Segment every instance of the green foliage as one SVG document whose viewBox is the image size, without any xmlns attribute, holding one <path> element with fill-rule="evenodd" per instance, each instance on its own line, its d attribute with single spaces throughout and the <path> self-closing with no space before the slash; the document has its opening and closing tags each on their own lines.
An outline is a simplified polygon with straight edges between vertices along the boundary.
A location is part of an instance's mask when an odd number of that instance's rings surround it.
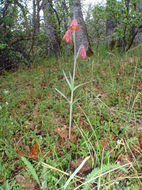
<svg viewBox="0 0 142 190">
<path fill-rule="evenodd" d="M 68 106 L 60 95 L 54 91 L 56 87 L 69 96 L 69 91 L 66 85 L 62 82 L 66 80 L 63 76 L 62 70 L 66 70 L 71 67 L 72 59 L 64 57 L 47 59 L 41 59 L 35 62 L 30 69 L 25 67 L 24 71 L 20 69 L 15 72 L 9 72 L 0 77 L 1 90 L 0 91 L 0 149 L 0 160 L 1 174 L 0 179 L 3 186 L 8 180 L 8 185 L 14 189 L 20 189 L 22 185 L 16 182 L 14 185 L 14 176 L 20 173 L 28 182 L 29 171 L 31 176 L 31 181 L 36 179 L 35 175 L 30 172 L 33 170 L 26 162 L 26 169 L 21 161 L 21 157 L 17 151 L 22 151 L 27 158 L 32 144 L 38 139 L 41 152 L 38 156 L 40 161 L 34 161 L 30 158 L 30 163 L 34 169 L 42 188 L 51 187 L 55 189 L 63 187 L 69 177 L 59 172 L 48 168 L 44 169 L 41 166 L 41 161 L 70 174 L 79 167 L 72 168 L 71 161 L 84 158 L 90 155 L 91 166 L 99 172 L 101 167 L 102 149 L 104 149 L 103 160 L 104 167 L 109 163 L 113 166 L 117 162 L 119 157 L 123 157 L 121 164 L 126 163 L 125 156 L 129 153 L 131 160 L 134 163 L 135 171 L 132 167 L 125 176 L 130 177 L 138 172 L 135 179 L 125 179 L 129 183 L 125 185 L 136 184 L 140 185 L 137 175 L 139 176 L 141 171 L 136 162 L 140 164 L 141 153 L 133 151 L 134 145 L 138 145 L 137 130 L 141 114 L 141 95 L 137 96 L 140 90 L 139 86 L 141 77 L 141 73 L 138 66 L 141 61 L 141 49 L 139 48 L 134 52 L 121 56 L 117 54 L 108 54 L 102 51 L 101 56 L 95 48 L 96 54 L 89 60 L 78 60 L 77 70 L 76 85 L 93 80 L 93 82 L 83 86 L 82 88 L 78 88 L 78 93 L 82 96 L 74 109 L 74 121 L 73 130 L 78 139 L 74 143 L 69 142 L 59 136 L 55 131 L 56 128 L 61 128 L 68 125 Z M 115 180 L 119 180 L 117 170 L 109 178 L 101 177 L 100 185 L 105 184 L 104 188 L 107 187 L 108 183 Z M 134 156 L 137 155 L 135 160 L 131 152 L 123 141 L 126 140 L 133 152 Z M 70 189 L 76 188 L 76 183 L 69 182 Z M 121 179 L 122 183 L 119 183 L 115 186 L 121 189 L 124 179 Z M 88 177 L 86 173 L 80 173 L 84 178 Z M 133 131 L 130 127 L 133 121 Z M 129 62 L 130 57 L 134 62 Z M 76 181 L 76 175 L 72 182 Z M 121 140 L 120 145 L 116 142 Z M 133 69 L 136 68 L 135 75 Z"/>
<path fill-rule="evenodd" d="M 100 175 L 108 171 L 119 167 L 121 165 L 115 164 L 105 164 L 107 165 L 103 165 L 100 169 L 99 167 L 93 169 L 91 173 L 88 174 L 85 180 L 85 182 L 86 182 L 98 176 L 99 179 L 99 175 Z M 92 180 L 92 181 L 88 183 L 83 186 L 83 190 L 89 190 L 92 183 L 94 183 L 94 180 Z M 123 171 L 127 173 L 127 170 L 123 168 L 121 168 Z"/>
<path fill-rule="evenodd" d="M 135 2 L 132 0 L 129 1 L 129 2 L 121 0 L 122 1 L 110 1 L 106 10 L 107 12 L 107 19 L 113 19 L 116 25 L 114 29 L 115 33 L 114 36 L 121 41 L 120 44 L 125 50 L 131 42 L 133 35 L 138 27 L 141 25 L 141 15 L 142 13 L 138 11 L 138 6 L 137 1 Z M 111 17 L 113 18 L 110 18 Z"/>
<path fill-rule="evenodd" d="M 140 11 L 138 5 L 138 0 L 134 1 L 132 0 L 128 1 L 120 0 L 121 1 L 115 0 L 108 0 L 106 6 L 101 4 L 95 5 L 94 7 L 90 5 L 90 6 L 87 11 L 87 15 L 85 19 L 91 43 L 97 47 L 99 46 L 106 41 L 106 31 L 108 26 L 107 23 L 108 22 L 112 23 L 109 27 L 113 27 L 109 29 L 112 30 L 112 38 L 116 40 L 115 47 L 121 48 L 119 49 L 123 50 L 126 50 L 129 46 L 130 45 L 132 40 L 135 33 L 141 25 L 142 11 Z M 136 41 L 136 43 L 140 43 L 138 42 Z"/>
<path fill-rule="evenodd" d="M 1 43 L 0 45 L 0 49 L 5 49 L 7 45 L 8 44 L 3 44 Z"/>
<path fill-rule="evenodd" d="M 24 0 L 22 1 L 8 1 L 6 5 L 6 3 L 4 0 L 3 4 L 4 4 L 1 9 L 0 16 L 0 34 L 1 32 L 0 39 L 0 72 L 4 70 L 4 69 L 8 69 L 8 70 L 16 66 L 16 67 L 19 66 L 24 63 L 24 64 L 28 64 L 31 59 L 34 63 L 34 59 L 38 56 L 42 56 L 47 53 L 46 52 L 46 48 L 47 38 L 44 31 L 42 31 L 35 36 L 33 36 L 32 28 L 31 23 L 31 19 L 29 14 L 27 10 L 27 5 L 26 5 Z"/>
<path fill-rule="evenodd" d="M 14 1 L 8 1 L 7 4 L 4 2 L 2 3 L 5 3 L 1 9 L 0 16 L 0 20 L 1 24 L 0 29 L 1 34 L 0 37 L 0 55 L 1 53 L 0 62 L 0 71 L 6 68 L 11 67 L 14 65 L 18 64 L 19 60 L 22 56 L 26 58 L 23 46 L 23 43 L 21 43 L 21 38 L 24 38 L 24 32 L 21 30 L 18 31 L 17 28 L 19 27 L 20 23 L 20 21 L 17 22 L 18 14 L 19 10 L 18 12 L 19 7 L 15 3 Z"/>
<path fill-rule="evenodd" d="M 24 163 L 28 168 L 31 174 L 36 181 L 39 185 L 40 187 L 40 182 L 37 174 L 36 171 L 32 165 L 25 157 L 21 157 L 21 158 Z"/>
<path fill-rule="evenodd" d="M 138 138 L 141 131 L 141 109 L 142 105 L 141 96 L 141 70 L 142 50 L 141 46 L 121 56 L 115 52 L 111 53 L 105 50 L 105 23 L 108 16 L 105 11 L 105 6 L 97 6 L 90 9 L 90 14 L 86 19 L 87 26 L 91 43 L 95 42 L 99 46 L 94 51 L 94 56 L 86 60 L 78 60 L 75 85 L 79 88 L 78 84 L 85 84 L 75 92 L 75 96 L 81 97 L 77 103 L 73 113 L 74 123 L 72 127 L 73 131 L 74 142 L 67 142 L 64 137 L 66 133 L 57 134 L 55 131 L 56 127 L 59 131 L 64 127 L 68 128 L 68 121 L 69 107 L 59 94 L 55 92 L 55 88 L 59 89 L 68 97 L 70 92 L 65 81 L 71 85 L 71 80 L 68 75 L 62 73 L 62 71 L 72 70 L 72 59 L 69 55 L 64 57 L 45 59 L 39 57 L 45 53 L 47 39 L 44 31 L 35 36 L 35 40 L 32 48 L 33 52 L 30 52 L 32 43 L 31 37 L 32 31 L 30 24 L 30 16 L 27 25 L 22 13 L 18 7 L 19 12 L 14 12 L 13 4 L 10 4 L 8 11 L 4 18 L 0 17 L 3 23 L 0 27 L 0 55 L 1 63 L 6 64 L 9 60 L 9 63 L 21 63 L 25 57 L 34 59 L 34 63 L 30 67 L 20 68 L 14 72 L 6 72 L 0 76 L 0 164 L 1 173 L 0 178 L 1 189 L 22 189 L 23 184 L 19 184 L 14 177 L 20 173 L 28 182 L 30 172 L 30 180 L 40 184 L 40 188 L 45 189 L 49 188 L 56 189 L 62 188 L 67 181 L 70 175 L 74 171 L 78 171 L 78 164 L 74 168 L 71 161 L 80 159 L 82 160 L 89 155 L 92 168 L 92 172 L 88 175 L 83 172 L 77 174 L 84 178 L 86 182 L 93 177 L 98 177 L 96 182 L 99 190 L 103 185 L 104 189 L 139 189 L 141 186 L 141 161 L 142 156 Z M 121 1 L 117 1 L 116 11 L 116 15 L 120 17 L 121 23 L 118 23 L 115 33 L 120 38 L 124 37 L 124 27 L 128 35 L 132 25 L 138 26 L 140 22 L 140 17 L 141 13 L 132 8 L 130 14 L 133 18 L 126 18 L 127 13 L 124 5 Z M 38 139 L 40 149 L 38 154 L 39 161 L 34 161 L 30 157 L 30 162 L 25 158 L 21 163 L 21 153 L 27 158 L 32 144 Z M 99 178 L 99 175 L 117 167 L 116 164 L 118 162 L 122 165 L 130 161 L 133 163 L 133 167 L 129 168 L 128 172 L 122 171 L 118 174 L 118 169 L 108 176 L 104 175 Z M 61 1 L 55 1 L 55 7 L 59 14 L 61 31 L 65 31 L 65 26 L 66 16 L 68 11 L 64 14 Z M 41 161 L 47 163 L 63 172 L 67 172 L 68 175 L 59 172 L 52 169 L 41 167 Z M 76 189 L 78 182 L 75 175 L 73 179 L 73 183 L 69 182 L 70 189 Z M 23 162 L 27 166 L 23 167 Z M 100 164 L 103 159 L 103 165 Z M 112 6 L 113 10 L 116 7 Z M 22 20 L 25 23 L 21 24 Z M 94 81 L 90 83 L 86 82 Z M 93 185 L 92 183 L 87 185 Z"/>
</svg>

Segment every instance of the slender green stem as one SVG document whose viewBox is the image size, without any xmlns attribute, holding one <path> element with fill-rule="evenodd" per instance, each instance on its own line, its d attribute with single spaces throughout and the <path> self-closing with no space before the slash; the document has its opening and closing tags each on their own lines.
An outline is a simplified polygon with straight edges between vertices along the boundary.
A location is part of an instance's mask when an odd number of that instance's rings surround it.
<svg viewBox="0 0 142 190">
<path fill-rule="evenodd" d="M 73 33 L 74 50 L 74 58 L 73 73 L 73 89 L 71 91 L 70 108 L 70 112 L 69 125 L 69 140 L 71 137 L 71 133 L 72 119 L 73 104 L 74 89 L 74 84 L 76 69 L 76 63 L 77 59 L 76 54 L 76 50 L 75 35 L 75 30 Z"/>
</svg>

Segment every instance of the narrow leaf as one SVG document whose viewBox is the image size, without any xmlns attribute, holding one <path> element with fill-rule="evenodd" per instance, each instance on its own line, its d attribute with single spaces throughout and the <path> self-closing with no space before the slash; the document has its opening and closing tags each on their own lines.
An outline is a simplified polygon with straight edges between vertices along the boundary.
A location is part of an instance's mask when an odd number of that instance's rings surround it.
<svg viewBox="0 0 142 190">
<path fill-rule="evenodd" d="M 8 183 L 8 179 L 5 183 L 5 188 L 6 190 L 10 190 L 9 184 Z"/>
<path fill-rule="evenodd" d="M 68 103 L 70 104 L 70 102 L 67 98 L 62 92 L 55 88 L 56 91 L 65 98 Z"/>
<path fill-rule="evenodd" d="M 73 105 L 79 100 L 81 99 L 79 98 L 74 100 L 72 105 Z"/>
<path fill-rule="evenodd" d="M 78 88 L 91 82 L 92 82 L 94 81 L 90 81 L 85 83 L 80 84 L 75 87 L 74 86 L 74 91 Z"/>
<path fill-rule="evenodd" d="M 69 81 L 65 72 L 64 71 L 63 69 L 63 73 L 66 80 L 68 84 L 70 89 L 71 89 L 71 85 Z"/>
<path fill-rule="evenodd" d="M 40 187 L 40 182 L 36 172 L 34 168 L 30 162 L 24 157 L 21 157 L 22 160 L 26 166 L 27 166 L 33 177 L 37 182 L 39 185 Z"/>
<path fill-rule="evenodd" d="M 71 86 L 73 90 L 74 87 L 74 83 L 71 73 L 69 71 L 70 82 L 71 80 Z"/>
</svg>

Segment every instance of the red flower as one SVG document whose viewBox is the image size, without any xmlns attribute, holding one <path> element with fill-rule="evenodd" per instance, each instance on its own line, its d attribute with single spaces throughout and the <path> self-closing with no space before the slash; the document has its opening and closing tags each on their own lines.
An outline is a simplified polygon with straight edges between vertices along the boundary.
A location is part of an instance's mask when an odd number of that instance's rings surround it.
<svg viewBox="0 0 142 190">
<path fill-rule="evenodd" d="M 62 40 L 66 40 L 66 43 L 70 42 L 71 44 L 72 40 L 72 36 L 70 30 L 67 30 L 63 38 L 62 39 Z"/>
<path fill-rule="evenodd" d="M 69 29 L 73 30 L 72 31 L 73 33 L 74 30 L 78 31 L 80 29 L 78 25 L 78 23 L 76 19 L 74 19 L 73 21 L 72 19 L 71 26 L 70 24 Z"/>
<path fill-rule="evenodd" d="M 85 45 L 84 47 L 83 45 L 80 49 L 79 58 L 83 57 L 82 58 L 84 59 L 87 58 L 86 53 Z"/>
</svg>

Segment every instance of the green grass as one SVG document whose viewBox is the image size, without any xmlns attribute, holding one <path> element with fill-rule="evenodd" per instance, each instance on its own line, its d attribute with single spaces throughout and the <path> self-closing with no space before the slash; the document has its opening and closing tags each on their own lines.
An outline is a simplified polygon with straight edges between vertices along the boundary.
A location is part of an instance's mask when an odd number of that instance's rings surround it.
<svg viewBox="0 0 142 190">
<path fill-rule="evenodd" d="M 84 189 L 92 189 L 96 186 L 99 189 L 125 189 L 140 189 L 142 185 L 141 179 L 142 177 L 141 172 L 142 156 L 138 138 L 142 130 L 142 71 L 141 66 L 142 60 L 141 51 L 137 49 L 121 56 L 116 53 L 100 52 L 95 52 L 95 55 L 89 59 L 85 60 L 78 59 L 77 68 L 77 74 L 75 80 L 76 85 L 90 81 L 91 82 L 78 89 L 75 93 L 75 97 L 80 98 L 73 108 L 73 129 L 76 140 L 69 142 L 67 138 L 61 138 L 54 130 L 59 128 L 68 127 L 69 117 L 69 106 L 66 102 L 55 90 L 55 88 L 60 89 L 68 98 L 70 92 L 63 76 L 62 69 L 67 73 L 72 71 L 73 62 L 73 58 L 64 57 L 47 59 L 40 59 L 29 68 L 21 68 L 17 71 L 6 72 L 0 76 L 0 173 L 0 180 L 1 188 L 10 189 L 25 189 L 25 183 L 17 181 L 16 177 L 19 173 L 26 181 L 26 184 L 34 186 L 34 188 L 38 187 L 40 181 L 40 188 L 45 189 L 50 188 L 55 189 L 63 189 L 65 184 L 71 175 L 79 165 L 73 168 L 71 162 L 80 159 L 84 160 L 87 156 L 91 156 L 89 162 L 92 168 L 85 173 L 81 172 L 76 174 L 82 178 L 73 177 L 66 189 L 74 189 L 91 178 L 95 177 L 95 180 L 84 187 Z M 38 160 L 34 160 L 29 154 L 31 148 L 36 142 L 38 145 Z M 131 161 L 132 165 L 127 165 L 123 170 L 114 168 L 130 163 Z M 28 161 L 22 162 L 22 152 Z M 49 165 L 46 168 L 44 163 Z"/>
</svg>

